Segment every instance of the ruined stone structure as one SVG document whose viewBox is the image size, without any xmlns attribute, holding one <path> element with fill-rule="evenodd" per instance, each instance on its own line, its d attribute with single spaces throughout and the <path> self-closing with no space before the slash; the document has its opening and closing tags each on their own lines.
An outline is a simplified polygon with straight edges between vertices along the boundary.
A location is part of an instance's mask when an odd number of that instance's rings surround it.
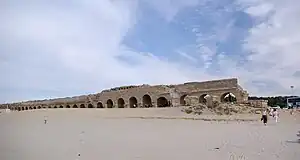
<svg viewBox="0 0 300 160">
<path fill-rule="evenodd" d="M 157 85 L 153 86 L 149 85 L 132 86 L 128 86 L 113 88 L 109 90 L 104 90 L 100 93 L 96 94 L 72 97 L 44 100 L 31 101 L 25 102 L 1 105 L 0 108 L 9 108 L 12 110 L 16 110 L 21 111 L 26 110 L 48 108 L 126 108 L 159 107 L 173 107 L 185 105 L 192 105 L 198 103 L 207 103 L 207 97 L 211 98 L 216 101 L 224 102 L 229 95 L 234 95 L 234 100 L 238 103 L 242 103 L 248 101 L 248 93 L 240 87 L 236 78 L 227 79 L 199 82 L 191 82 L 175 85 Z M 196 100 L 191 101 L 188 97 L 197 97 Z"/>
</svg>

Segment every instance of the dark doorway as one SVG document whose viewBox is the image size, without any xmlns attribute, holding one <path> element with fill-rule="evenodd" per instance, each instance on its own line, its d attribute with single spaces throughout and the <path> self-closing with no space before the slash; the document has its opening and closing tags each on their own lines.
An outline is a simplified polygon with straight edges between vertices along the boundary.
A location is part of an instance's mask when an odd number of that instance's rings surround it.
<svg viewBox="0 0 300 160">
<path fill-rule="evenodd" d="M 125 108 L 125 102 L 123 98 L 119 98 L 118 101 L 118 108 Z"/>
<path fill-rule="evenodd" d="M 185 97 L 188 95 L 182 95 L 180 98 L 180 105 L 185 106 L 186 104 Z"/>
<path fill-rule="evenodd" d="M 107 103 L 107 108 L 113 108 L 113 101 L 110 99 L 108 99 L 106 105 Z"/>
<path fill-rule="evenodd" d="M 92 104 L 88 104 L 88 108 L 94 108 Z"/>
<path fill-rule="evenodd" d="M 147 108 L 152 107 L 152 102 L 151 97 L 147 94 L 145 95 L 144 95 L 142 99 L 143 101 L 143 107 Z"/>
<path fill-rule="evenodd" d="M 159 97 L 157 100 L 157 107 L 169 107 L 170 105 L 168 101 L 165 97 Z"/>
<path fill-rule="evenodd" d="M 129 100 L 130 109 L 131 108 L 137 108 L 138 107 L 137 104 L 138 103 L 136 98 L 135 97 L 131 97 Z"/>
<path fill-rule="evenodd" d="M 104 108 L 103 104 L 100 102 L 97 103 L 97 108 Z"/>
</svg>

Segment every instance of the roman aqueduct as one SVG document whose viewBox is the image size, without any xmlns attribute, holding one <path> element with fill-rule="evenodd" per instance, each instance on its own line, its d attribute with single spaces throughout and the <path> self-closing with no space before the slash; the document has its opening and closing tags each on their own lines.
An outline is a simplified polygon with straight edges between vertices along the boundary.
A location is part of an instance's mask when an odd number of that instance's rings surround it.
<svg viewBox="0 0 300 160">
<path fill-rule="evenodd" d="M 242 103 L 248 101 L 248 93 L 240 87 L 236 78 L 227 79 L 199 82 L 192 82 L 175 85 L 158 85 L 152 86 L 148 85 L 132 86 L 128 86 L 113 88 L 108 90 L 104 90 L 100 93 L 96 94 L 72 97 L 44 100 L 31 101 L 1 105 L 0 108 L 8 108 L 12 110 L 21 111 L 48 108 L 137 108 L 160 107 L 173 107 L 185 105 L 193 105 L 199 103 L 208 103 L 208 99 L 221 102 L 230 101 L 236 101 L 236 103 Z"/>
</svg>

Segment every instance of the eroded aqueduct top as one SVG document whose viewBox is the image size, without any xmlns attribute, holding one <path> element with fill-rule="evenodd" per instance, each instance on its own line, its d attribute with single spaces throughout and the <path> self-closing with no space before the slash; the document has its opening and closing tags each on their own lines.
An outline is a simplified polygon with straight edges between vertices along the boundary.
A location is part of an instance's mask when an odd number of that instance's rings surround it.
<svg viewBox="0 0 300 160">
<path fill-rule="evenodd" d="M 207 81 L 199 82 L 189 82 L 181 84 L 171 85 L 149 85 L 145 84 L 141 85 L 132 85 L 126 86 L 116 87 L 109 89 L 104 90 L 99 93 L 93 94 L 62 98 L 50 99 L 21 102 L 2 105 L 0 107 L 3 108 L 8 105 L 12 106 L 21 105 L 33 105 L 40 104 L 38 105 L 55 104 L 65 104 L 84 103 L 95 102 L 100 101 L 105 103 L 109 99 L 116 102 L 119 98 L 128 99 L 131 97 L 135 97 L 140 100 L 145 94 L 150 95 L 154 99 L 158 98 L 162 96 L 169 100 L 176 99 L 175 95 L 177 95 L 177 98 L 184 95 L 199 96 L 204 94 L 208 94 L 212 95 L 216 97 L 221 97 L 225 93 L 233 93 L 236 97 L 238 101 L 244 101 L 248 98 L 248 94 L 238 83 L 237 78 L 231 78 L 229 79 L 224 79 Z"/>
</svg>

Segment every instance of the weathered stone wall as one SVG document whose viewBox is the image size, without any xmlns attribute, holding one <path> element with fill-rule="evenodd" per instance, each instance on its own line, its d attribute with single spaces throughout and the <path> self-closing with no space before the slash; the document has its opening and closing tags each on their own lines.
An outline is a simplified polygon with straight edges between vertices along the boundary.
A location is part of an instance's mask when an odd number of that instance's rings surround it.
<svg viewBox="0 0 300 160">
<path fill-rule="evenodd" d="M 9 108 L 13 110 L 25 110 L 47 108 L 111 108 L 148 107 L 173 106 L 186 105 L 189 98 L 187 97 L 193 97 L 193 100 L 189 100 L 188 104 L 192 105 L 198 103 L 203 103 L 202 100 L 205 95 L 211 96 L 213 100 L 218 101 L 222 101 L 222 100 L 226 94 L 231 93 L 235 96 L 238 103 L 245 102 L 248 100 L 248 93 L 241 88 L 238 84 L 238 80 L 235 78 L 228 79 L 200 82 L 192 82 L 176 85 L 159 85 L 153 86 L 147 85 L 118 87 L 111 89 L 102 91 L 101 93 L 95 94 L 72 97 L 61 98 L 48 100 L 31 101 L 19 103 L 9 104 Z"/>
</svg>

